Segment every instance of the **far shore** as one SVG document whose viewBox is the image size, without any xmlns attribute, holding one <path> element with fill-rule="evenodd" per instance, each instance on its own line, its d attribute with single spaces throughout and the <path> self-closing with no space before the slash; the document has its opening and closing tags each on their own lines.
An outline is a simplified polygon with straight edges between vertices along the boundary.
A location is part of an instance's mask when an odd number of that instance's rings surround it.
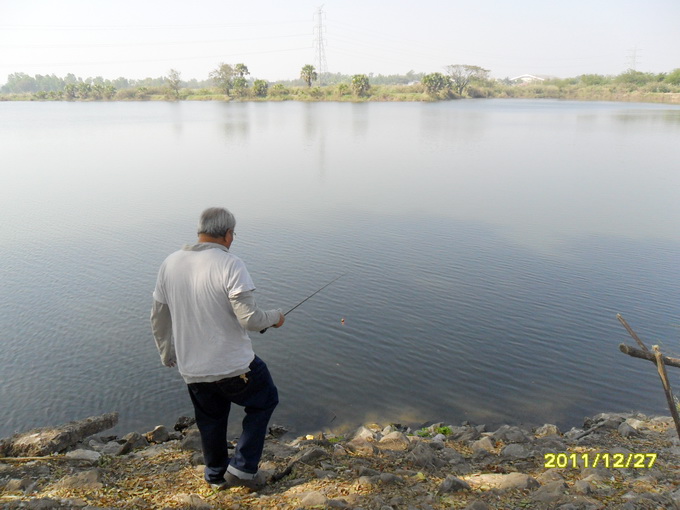
<svg viewBox="0 0 680 510">
<path fill-rule="evenodd" d="M 250 95 L 240 96 L 231 96 L 214 91 L 184 89 L 178 98 L 164 91 L 132 91 L 126 94 L 119 94 L 111 98 L 75 98 L 67 99 L 54 95 L 28 93 L 18 94 L 0 94 L 0 102 L 14 101 L 31 102 L 134 102 L 161 101 L 170 102 L 191 101 L 252 102 L 284 102 L 288 101 L 309 102 L 335 102 L 354 103 L 377 102 L 437 102 L 491 99 L 547 99 L 592 102 L 596 101 L 630 103 L 653 103 L 675 105 L 680 104 L 680 92 L 652 92 L 640 90 L 625 91 L 604 89 L 586 90 L 578 88 L 537 87 L 516 87 L 493 91 L 481 92 L 473 97 L 463 97 L 452 94 L 445 96 L 434 96 L 422 91 L 422 87 L 415 85 L 395 87 L 372 87 L 370 93 L 360 96 L 347 92 L 339 92 L 333 87 L 322 89 L 290 88 L 286 92 L 260 97 Z"/>
</svg>

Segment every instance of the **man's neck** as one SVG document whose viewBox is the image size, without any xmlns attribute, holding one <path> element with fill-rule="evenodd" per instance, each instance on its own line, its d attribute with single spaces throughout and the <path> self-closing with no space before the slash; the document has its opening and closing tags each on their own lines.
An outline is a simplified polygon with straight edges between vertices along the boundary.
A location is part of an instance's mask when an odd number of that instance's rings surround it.
<svg viewBox="0 0 680 510">
<path fill-rule="evenodd" d="M 211 236 L 207 234 L 198 234 L 198 243 L 212 243 L 219 244 L 229 249 L 229 247 L 225 238 L 219 238 Z"/>
</svg>

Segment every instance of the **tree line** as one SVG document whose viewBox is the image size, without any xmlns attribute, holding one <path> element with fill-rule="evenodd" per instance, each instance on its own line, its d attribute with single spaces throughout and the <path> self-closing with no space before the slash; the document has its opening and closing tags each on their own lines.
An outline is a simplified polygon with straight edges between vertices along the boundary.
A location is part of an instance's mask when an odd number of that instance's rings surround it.
<svg viewBox="0 0 680 510">
<path fill-rule="evenodd" d="M 30 76 L 24 73 L 9 74 L 7 83 L 0 88 L 0 93 L 14 95 L 31 94 L 30 99 L 47 100 L 80 100 L 185 99 L 215 97 L 216 92 L 224 97 L 240 99 L 257 98 L 337 99 L 352 96 L 365 99 L 370 97 L 385 100 L 418 100 L 417 94 L 431 100 L 471 97 L 576 97 L 587 89 L 598 98 L 607 92 L 641 90 L 652 93 L 680 92 L 680 68 L 668 73 L 655 74 L 629 70 L 617 76 L 591 74 L 567 79 L 547 79 L 518 88 L 511 79 L 495 80 L 489 77 L 490 71 L 479 66 L 458 64 L 445 66 L 443 71 L 426 74 L 410 71 L 403 75 L 345 74 L 319 73 L 311 63 L 300 68 L 299 79 L 274 82 L 252 78 L 246 63 L 231 64 L 222 63 L 210 73 L 207 80 L 182 80 L 180 71 L 171 68 L 166 76 L 135 81 L 121 77 L 110 81 L 101 77 L 83 79 L 69 73 L 64 79 L 51 74 Z"/>
</svg>

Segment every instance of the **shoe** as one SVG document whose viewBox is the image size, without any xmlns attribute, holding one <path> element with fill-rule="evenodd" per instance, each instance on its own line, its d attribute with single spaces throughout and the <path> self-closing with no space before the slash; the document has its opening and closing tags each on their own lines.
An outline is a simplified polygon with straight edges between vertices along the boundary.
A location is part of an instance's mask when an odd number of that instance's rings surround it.
<svg viewBox="0 0 680 510">
<path fill-rule="evenodd" d="M 266 479 L 261 473 L 257 473 L 254 478 L 250 479 L 242 479 L 236 476 L 229 472 L 225 473 L 225 483 L 227 487 L 243 487 L 255 492 L 260 490 L 266 486 Z"/>
<path fill-rule="evenodd" d="M 229 483 L 225 480 L 221 482 L 208 482 L 209 486 L 214 490 L 218 491 L 220 490 L 224 490 L 230 487 Z"/>
</svg>

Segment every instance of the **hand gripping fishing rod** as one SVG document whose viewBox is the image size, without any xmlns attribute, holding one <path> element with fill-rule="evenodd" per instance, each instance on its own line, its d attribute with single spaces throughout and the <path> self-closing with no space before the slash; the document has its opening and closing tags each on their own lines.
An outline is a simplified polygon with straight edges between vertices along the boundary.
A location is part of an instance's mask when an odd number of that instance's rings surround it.
<svg viewBox="0 0 680 510">
<path fill-rule="evenodd" d="M 290 309 L 283 314 L 285 316 L 297 308 L 312 297 L 339 279 L 346 274 L 346 273 L 339 276 L 316 291 L 298 303 Z M 266 328 L 262 330 L 259 333 L 263 334 L 270 328 Z"/>
</svg>

